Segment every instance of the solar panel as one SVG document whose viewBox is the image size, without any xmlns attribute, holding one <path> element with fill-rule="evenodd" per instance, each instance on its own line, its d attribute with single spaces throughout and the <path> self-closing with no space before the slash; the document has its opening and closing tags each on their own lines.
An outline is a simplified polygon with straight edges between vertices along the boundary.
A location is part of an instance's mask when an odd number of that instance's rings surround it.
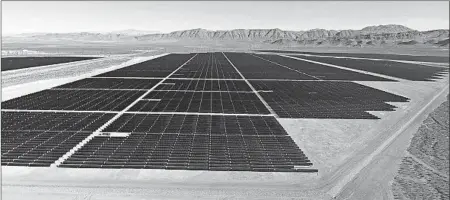
<svg viewBox="0 0 450 200">
<path fill-rule="evenodd" d="M 351 82 L 335 82 L 313 81 L 292 82 L 282 81 L 251 81 L 252 85 L 258 90 L 273 90 L 273 92 L 267 93 L 260 93 L 261 95 L 269 105 L 280 117 L 287 118 L 327 118 L 350 119 L 377 119 L 379 118 L 366 112 L 367 111 L 392 111 L 395 107 L 385 102 L 406 102 L 410 99 L 379 90 Z"/>
<path fill-rule="evenodd" d="M 143 78 L 146 77 L 150 77 L 163 78 L 169 75 L 174 70 L 167 70 L 151 71 L 147 71 L 129 70 L 114 70 L 116 71 L 112 71 L 101 74 L 94 76 L 95 77 L 139 77 Z"/>
<path fill-rule="evenodd" d="M 2 112 L 1 151 L 2 154 L 1 159 L 2 165 L 15 166 L 49 166 L 87 137 L 114 116 L 111 114 L 89 113 L 64 113 L 42 112 Z"/>
<path fill-rule="evenodd" d="M 273 50 L 262 50 L 260 52 L 286 53 L 290 53 L 292 54 L 296 53 L 301 54 L 306 54 L 317 55 L 326 56 L 347 57 L 365 58 L 378 59 L 382 59 L 399 60 L 414 61 L 431 62 L 448 63 L 449 61 L 449 57 L 441 56 L 433 56 L 427 55 L 423 56 L 411 55 L 387 54 L 380 54 L 358 53 L 328 53 L 306 52 L 293 51 Z"/>
<path fill-rule="evenodd" d="M 245 135 L 268 136 L 266 135 L 286 136 L 287 134 L 282 127 L 274 117 L 266 116 L 240 116 L 232 115 L 228 116 L 224 115 L 200 115 L 156 114 L 124 114 L 114 122 L 103 130 L 105 132 L 115 132 L 160 133 L 193 134 L 202 134 L 209 135 L 213 134 L 218 135 Z"/>
<path fill-rule="evenodd" d="M 1 71 L 5 71 L 18 69 L 22 69 L 31 67 L 42 66 L 52 65 L 56 64 L 73 62 L 86 60 L 95 59 L 99 57 L 7 57 L 5 58 L 1 58 Z"/>
<path fill-rule="evenodd" d="M 39 92 L 27 95 L 6 101 L 2 103 L 2 109 L 35 110 L 76 110 L 99 111 L 121 111 L 145 93 L 145 91 L 131 91 L 109 90 L 44 90 Z"/>
<path fill-rule="evenodd" d="M 165 81 L 154 90 L 183 90 L 206 91 L 252 91 L 246 82 L 242 80 L 241 81 L 229 80 L 194 80 L 196 79 L 190 80 L 183 80 L 169 79 Z"/>
<path fill-rule="evenodd" d="M 166 77 L 181 65 L 194 56 L 194 54 L 171 54 L 143 62 L 126 67 L 116 70 L 104 73 L 96 76 L 97 77 L 162 77 Z"/>
<path fill-rule="evenodd" d="M 222 116 L 174 115 L 140 115 L 125 114 L 103 131 L 108 132 L 132 132 L 126 137 L 110 137 L 104 136 L 96 137 L 84 146 L 72 156 L 61 164 L 60 167 L 98 168 L 118 168 L 204 170 L 234 171 L 311 172 L 317 172 L 317 169 L 297 169 L 298 165 L 307 167 L 312 165 L 310 161 L 287 134 L 274 117 Z"/>
<path fill-rule="evenodd" d="M 237 53 L 226 53 L 226 55 L 236 67 L 243 75 L 246 79 L 282 79 L 305 80 L 314 80 L 317 79 L 313 77 L 275 64 L 259 58 L 253 56 L 249 54 Z"/>
<path fill-rule="evenodd" d="M 92 133 L 88 132 L 52 131 L 2 131 L 2 144 L 1 148 L 2 154 L 1 159 L 2 165 L 11 166 L 49 166 L 52 164 L 67 152 Z"/>
<path fill-rule="evenodd" d="M 400 78 L 415 81 L 431 81 L 439 78 L 438 73 L 444 72 L 448 72 L 448 68 L 426 66 L 422 65 L 407 63 L 403 63 L 391 61 L 385 61 L 363 60 L 357 59 L 337 58 L 323 57 L 301 56 L 293 56 L 295 57 L 321 62 L 332 64 L 348 68 L 362 70 L 366 71 Z"/>
<path fill-rule="evenodd" d="M 253 114 L 271 114 L 264 105 L 253 92 L 194 92 L 172 91 L 152 91 L 147 95 L 137 104 L 130 109 L 130 111 L 155 112 L 188 112 L 211 113 L 230 113 Z M 160 100 L 158 101 L 147 101 L 149 100 Z"/>
<path fill-rule="evenodd" d="M 241 77 L 231 64 L 225 58 L 222 53 L 200 53 L 192 60 L 175 73 L 169 78 L 207 78 L 228 79 L 241 79 Z"/>
<path fill-rule="evenodd" d="M 258 56 L 288 67 L 305 73 L 321 79 L 328 80 L 341 80 L 364 81 L 394 81 L 389 79 L 388 79 L 370 75 L 342 69 L 327 66 L 294 59 L 287 58 L 276 55 L 256 55 Z"/>
<path fill-rule="evenodd" d="M 70 131 L 75 132 L 80 131 L 84 131 L 91 132 L 95 130 L 101 126 L 114 116 L 116 114 L 90 113 L 75 113 L 53 112 L 8 112 L 2 111 L 1 114 L 2 115 L 1 122 L 2 120 L 1 129 L 3 131 Z"/>
<path fill-rule="evenodd" d="M 161 81 L 163 79 L 131 79 L 109 78 L 105 79 L 101 78 L 88 78 L 84 79 L 56 87 L 57 88 L 66 88 L 64 89 L 73 88 L 79 88 L 100 89 L 149 89 Z"/>
</svg>

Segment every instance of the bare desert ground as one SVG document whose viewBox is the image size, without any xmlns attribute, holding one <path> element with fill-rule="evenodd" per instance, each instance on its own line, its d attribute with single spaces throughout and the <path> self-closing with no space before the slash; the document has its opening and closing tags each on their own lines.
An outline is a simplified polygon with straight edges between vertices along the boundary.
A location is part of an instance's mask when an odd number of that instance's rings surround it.
<svg viewBox="0 0 450 200">
<path fill-rule="evenodd" d="M 402 160 L 399 171 L 392 184 L 392 190 L 396 199 L 449 199 L 449 149 L 449 126 L 448 95 L 447 101 L 442 104 L 429 115 L 412 139 L 406 155 Z"/>
</svg>

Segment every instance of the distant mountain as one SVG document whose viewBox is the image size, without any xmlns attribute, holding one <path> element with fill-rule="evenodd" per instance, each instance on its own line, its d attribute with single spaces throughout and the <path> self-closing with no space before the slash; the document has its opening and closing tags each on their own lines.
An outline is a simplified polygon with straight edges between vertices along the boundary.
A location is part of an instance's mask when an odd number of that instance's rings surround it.
<svg viewBox="0 0 450 200">
<path fill-rule="evenodd" d="M 138 36 L 152 34 L 157 34 L 161 32 L 157 31 L 151 31 L 141 30 L 131 29 L 127 29 L 125 30 L 114 31 L 105 33 L 102 34 L 117 34 L 121 35 Z"/>
<path fill-rule="evenodd" d="M 23 38 L 25 37 L 30 39 L 45 40 L 69 40 L 92 41 L 114 41 L 122 39 L 130 38 L 144 35 L 161 33 L 158 31 L 148 31 L 132 29 L 126 29 L 128 30 L 123 30 L 108 32 L 84 32 L 62 33 L 34 33 L 12 34 L 6 35 L 7 38 Z"/>
<path fill-rule="evenodd" d="M 44 35 L 49 33 L 39 32 L 35 32 L 33 33 L 20 33 L 16 34 L 12 33 L 6 34 L 2 34 L 2 37 L 30 37 L 40 35 Z"/>
<path fill-rule="evenodd" d="M 200 28 L 196 29 L 176 31 L 169 33 L 156 33 L 143 31 L 133 30 L 116 31 L 107 33 L 92 33 L 88 32 L 74 33 L 53 33 L 32 35 L 27 37 L 37 40 L 61 40 L 84 41 L 94 41 L 117 42 L 123 41 L 144 42 L 173 41 L 182 41 L 186 40 L 195 41 L 242 41 L 283 46 L 357 46 L 361 47 L 366 46 L 395 45 L 419 45 L 448 46 L 449 30 L 439 29 L 441 30 L 419 31 L 400 25 L 390 25 L 369 26 L 359 30 L 335 30 L 315 29 L 304 31 L 289 31 L 278 29 L 245 29 L 223 30 L 212 31 Z"/>
<path fill-rule="evenodd" d="M 133 37 L 138 41 L 156 41 L 165 39 L 186 40 L 240 40 L 266 43 L 283 46 L 319 46 L 368 46 L 391 45 L 413 45 L 420 44 L 442 46 L 441 41 L 445 40 L 449 38 L 449 30 L 443 30 L 419 31 L 400 25 L 394 25 L 389 25 L 369 26 L 359 30 L 336 30 L 314 29 L 306 31 L 287 31 L 279 29 L 245 29 L 225 30 L 213 31 L 202 29 L 197 29 L 178 31 L 165 34 L 152 34 Z M 430 43 L 431 40 L 435 41 Z"/>
<path fill-rule="evenodd" d="M 375 34 L 392 33 L 398 33 L 414 31 L 414 30 L 404 26 L 400 25 L 397 25 L 392 24 L 388 25 L 370 26 L 361 29 L 361 34 Z"/>
</svg>

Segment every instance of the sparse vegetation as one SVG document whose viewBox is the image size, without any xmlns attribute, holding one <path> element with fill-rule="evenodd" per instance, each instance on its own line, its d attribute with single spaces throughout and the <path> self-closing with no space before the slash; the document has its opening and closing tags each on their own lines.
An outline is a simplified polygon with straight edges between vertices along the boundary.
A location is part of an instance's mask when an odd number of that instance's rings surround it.
<svg viewBox="0 0 450 200">
<path fill-rule="evenodd" d="M 406 156 L 401 163 L 398 174 L 394 179 L 392 187 L 395 199 L 449 199 L 449 111 L 449 101 L 447 100 L 428 116 L 413 138 L 408 149 L 410 156 Z"/>
</svg>

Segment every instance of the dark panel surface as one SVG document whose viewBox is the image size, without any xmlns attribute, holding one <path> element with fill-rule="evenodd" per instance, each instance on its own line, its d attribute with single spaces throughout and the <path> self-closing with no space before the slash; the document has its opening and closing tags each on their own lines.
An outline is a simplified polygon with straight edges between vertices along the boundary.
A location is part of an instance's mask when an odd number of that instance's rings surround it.
<svg viewBox="0 0 450 200">
<path fill-rule="evenodd" d="M 241 77 L 232 65 L 225 58 L 222 53 L 200 53 L 192 60 L 175 73 L 169 78 L 205 78 L 226 79 L 241 79 Z"/>
<path fill-rule="evenodd" d="M 14 166 L 35 166 L 48 167 L 84 139 L 92 133 L 88 132 L 70 132 L 62 131 L 58 132 L 44 131 L 2 131 L 2 144 L 1 149 L 2 153 L 1 160 L 1 165 Z"/>
<path fill-rule="evenodd" d="M 126 67 L 98 75 L 95 77 L 165 77 L 167 76 L 196 54 L 170 54 L 165 56 L 164 56 L 136 64 Z"/>
<path fill-rule="evenodd" d="M 215 116 L 207 115 L 174 115 L 166 114 L 162 115 L 152 114 L 125 114 L 102 131 L 107 132 L 125 132 L 156 133 L 165 133 L 186 134 L 190 135 L 194 134 L 219 135 L 226 135 L 271 136 L 287 136 L 287 133 L 274 117 L 266 116 L 227 116 L 219 115 Z"/>
<path fill-rule="evenodd" d="M 1 122 L 2 120 L 1 129 L 3 131 L 50 131 L 54 132 L 63 131 L 70 131 L 74 132 L 79 131 L 91 132 L 94 131 L 105 123 L 116 114 L 88 113 L 65 113 L 43 112 L 6 112 L 2 111 L 2 115 Z"/>
<path fill-rule="evenodd" d="M 116 70 L 108 72 L 99 75 L 93 76 L 96 77 L 142 77 L 140 78 L 149 77 L 162 78 L 167 77 L 171 72 L 172 74 L 173 70 L 156 70 L 152 71 L 146 70 L 139 71 L 139 70 Z"/>
<path fill-rule="evenodd" d="M 274 111 L 281 117 L 290 118 L 327 118 L 350 119 L 377 119 L 379 118 L 366 112 L 367 111 L 392 111 L 395 107 L 384 102 L 406 102 L 410 99 L 351 82 L 333 82 L 311 81 L 294 82 L 278 81 L 251 81 L 252 85 L 258 90 L 273 90 L 273 92 L 264 92 L 260 94 Z"/>
<path fill-rule="evenodd" d="M 251 54 L 243 53 L 226 53 L 226 55 L 236 67 L 243 75 L 247 79 L 282 79 L 305 80 L 312 80 L 317 79 L 312 77 L 286 68 L 272 63 L 253 56 Z"/>
<path fill-rule="evenodd" d="M 274 117 L 209 116 L 185 115 L 137 115 L 125 114 L 104 131 L 119 131 L 132 132 L 128 137 L 111 137 L 97 136 L 63 163 L 60 167 L 101 168 L 170 169 L 193 170 L 233 171 L 302 172 L 317 172 L 317 169 L 294 169 L 294 166 L 312 166 L 311 162 L 288 135 Z"/>
<path fill-rule="evenodd" d="M 230 113 L 253 114 L 268 114 L 270 113 L 265 106 L 253 92 L 204 92 L 160 91 L 153 91 L 144 97 L 144 99 L 130 109 L 130 111 L 161 112 L 188 112 L 211 113 Z"/>
<path fill-rule="evenodd" d="M 1 165 L 18 166 L 49 166 L 87 137 L 114 116 L 111 114 L 83 113 L 53 113 L 23 112 L 2 112 L 1 151 L 2 154 L 1 159 Z"/>
<path fill-rule="evenodd" d="M 313 63 L 308 62 L 284 57 L 276 55 L 256 55 L 264 58 L 280 64 L 288 67 L 305 73 L 311 75 L 320 79 L 329 80 L 342 80 L 363 81 L 394 81 L 389 79 L 388 79 L 361 73 L 350 71 Z"/>
<path fill-rule="evenodd" d="M 162 80 L 160 79 L 126 79 L 106 78 L 88 78 L 84 79 L 56 87 L 57 88 L 80 88 L 101 89 L 150 89 Z"/>
<path fill-rule="evenodd" d="M 95 59 L 99 57 L 8 57 L 6 58 L 2 58 L 1 61 L 1 71 L 5 71 L 19 69 L 27 68 L 32 67 L 49 65 L 79 61 L 86 60 Z"/>
<path fill-rule="evenodd" d="M 311 166 L 311 163 L 290 137 L 277 137 L 269 136 L 265 137 L 251 136 L 217 136 L 195 135 L 157 134 L 131 134 L 128 138 L 100 137 L 96 137 L 67 160 L 59 167 L 100 168 L 125 168 L 148 169 L 189 170 L 234 171 L 284 172 L 317 172 L 317 169 L 294 169 L 294 166 Z"/>
<path fill-rule="evenodd" d="M 344 67 L 372 72 L 385 75 L 415 81 L 430 81 L 439 78 L 438 73 L 447 72 L 448 74 L 448 68 L 435 67 L 413 64 L 402 63 L 390 61 L 384 61 L 362 60 L 355 59 L 337 58 L 322 57 L 304 56 L 293 56 L 296 57 L 326 63 L 332 64 Z"/>
<path fill-rule="evenodd" d="M 168 79 L 156 88 L 156 90 L 184 90 L 207 91 L 252 91 L 251 89 L 245 81 L 217 80 L 184 80 Z"/>
<path fill-rule="evenodd" d="M 117 91 L 95 90 L 44 90 L 39 92 L 27 95 L 6 101 L 2 103 L 2 109 L 11 109 L 34 110 L 72 110 L 117 111 L 121 111 L 146 92 L 144 91 Z"/>
<path fill-rule="evenodd" d="M 449 61 L 449 57 L 441 56 L 417 56 L 409 55 L 387 54 L 380 54 L 358 53 L 326 53 L 306 52 L 294 51 L 272 50 L 263 50 L 259 52 L 263 52 L 285 53 L 299 53 L 303 54 L 320 55 L 327 56 L 346 57 L 367 58 L 379 59 L 400 60 L 412 61 L 429 62 L 448 63 Z"/>
<path fill-rule="evenodd" d="M 195 55 L 196 54 L 171 54 L 164 56 L 160 57 L 150 60 L 136 64 L 123 68 L 119 69 L 119 71 L 123 70 L 124 71 L 128 70 L 145 71 L 152 71 L 167 70 L 172 71 L 176 69 Z"/>
</svg>

